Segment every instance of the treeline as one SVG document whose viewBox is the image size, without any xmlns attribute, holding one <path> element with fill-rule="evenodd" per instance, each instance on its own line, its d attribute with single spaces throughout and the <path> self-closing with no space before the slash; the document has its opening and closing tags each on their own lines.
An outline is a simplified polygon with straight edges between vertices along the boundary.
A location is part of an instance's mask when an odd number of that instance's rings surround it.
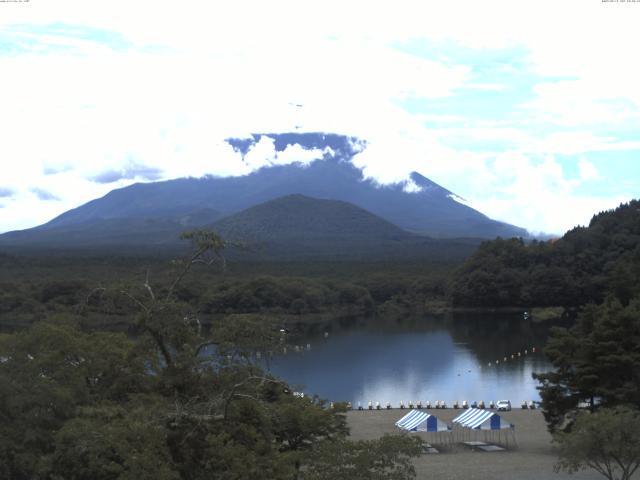
<svg viewBox="0 0 640 480">
<path fill-rule="evenodd" d="M 304 262 L 256 264 L 231 262 L 225 271 L 218 266 L 195 266 L 189 278 L 185 279 L 174 292 L 176 298 L 188 305 L 206 323 L 212 323 L 214 319 L 231 314 L 264 314 L 294 320 L 321 318 L 325 320 L 347 317 L 370 317 L 382 312 L 400 315 L 420 312 L 427 300 L 438 299 L 444 303 L 447 294 L 446 285 L 455 264 L 405 263 L 384 263 Z M 175 267 L 164 259 L 144 257 L 121 258 L 60 256 L 52 258 L 3 256 L 0 261 L 0 326 L 6 328 L 26 326 L 42 319 L 65 313 L 77 314 L 88 327 L 121 328 L 130 322 L 133 305 L 120 294 L 126 286 L 135 285 L 141 286 L 148 281 L 154 284 L 167 284 L 175 273 Z"/>
<path fill-rule="evenodd" d="M 521 239 L 497 240 L 483 243 L 453 276 L 450 293 L 452 305 L 467 306 L 580 306 L 590 302 L 601 303 L 608 294 L 614 294 L 625 305 L 635 296 L 640 295 L 640 202 L 636 200 L 622 205 L 615 210 L 603 212 L 593 217 L 588 227 L 579 227 L 570 231 L 557 241 L 524 243 Z"/>
</svg>

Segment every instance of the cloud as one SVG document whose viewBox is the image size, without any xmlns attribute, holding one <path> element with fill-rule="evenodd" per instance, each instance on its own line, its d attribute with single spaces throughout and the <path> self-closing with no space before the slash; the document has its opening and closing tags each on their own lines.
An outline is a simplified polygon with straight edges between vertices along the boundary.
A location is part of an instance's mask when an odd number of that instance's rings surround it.
<svg viewBox="0 0 640 480">
<path fill-rule="evenodd" d="M 578 162 L 579 176 L 581 181 L 601 180 L 602 177 L 595 166 L 585 158 L 581 158 Z"/>
<path fill-rule="evenodd" d="M 0 198 L 9 197 L 13 196 L 15 192 L 11 189 L 10 188 L 6 188 L 0 187 Z"/>
<path fill-rule="evenodd" d="M 39 199 L 43 201 L 56 201 L 60 200 L 60 198 L 48 191 L 40 188 L 31 188 L 30 191 L 35 194 L 38 198 Z"/>
<path fill-rule="evenodd" d="M 297 161 L 305 163 L 329 153 L 292 146 L 278 153 L 264 136 L 244 157 L 224 140 L 231 137 L 244 138 L 255 132 L 332 132 L 364 138 L 368 145 L 353 161 L 380 183 L 403 181 L 413 169 L 466 198 L 477 198 L 476 207 L 515 223 L 521 223 L 521 212 L 510 207 L 528 201 L 534 228 L 555 229 L 560 222 L 546 222 L 545 209 L 553 202 L 535 202 L 522 172 L 542 175 L 536 185 L 562 205 L 577 195 L 578 187 L 610 183 L 608 170 L 582 163 L 570 177 L 563 164 L 593 157 L 593 152 L 618 152 L 638 150 L 637 130 L 640 123 L 640 72 L 628 58 L 634 58 L 639 32 L 625 5 L 569 0 L 560 4 L 547 0 L 518 4 L 497 0 L 438 3 L 399 0 L 392 10 L 383 4 L 327 0 L 311 14 L 300 2 L 195 2 L 189 6 L 143 0 L 122 7 L 61 0 L 3 12 L 0 22 L 0 68 L 3 73 L 0 158 L 12 158 L 12 168 L 3 173 L 3 182 L 16 192 L 0 218 L 0 230 L 37 223 L 133 182 L 208 175 L 242 175 L 262 166 Z M 30 190 L 32 184 L 47 185 L 60 202 L 40 201 Z M 400 50 L 398 45 L 426 45 L 422 51 Z M 552 155 L 561 172 L 550 162 L 543 166 L 545 156 Z M 618 182 L 620 196 L 633 189 Z"/>
<path fill-rule="evenodd" d="M 93 181 L 99 183 L 113 183 L 122 180 L 140 179 L 153 181 L 162 178 L 162 171 L 158 168 L 145 166 L 132 163 L 124 168 L 117 170 L 108 170 L 90 178 Z"/>
</svg>

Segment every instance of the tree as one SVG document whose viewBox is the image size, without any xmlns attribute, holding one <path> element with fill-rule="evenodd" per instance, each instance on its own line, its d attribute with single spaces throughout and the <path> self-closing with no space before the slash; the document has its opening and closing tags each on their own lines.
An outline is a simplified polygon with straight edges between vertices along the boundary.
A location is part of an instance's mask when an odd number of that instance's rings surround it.
<svg viewBox="0 0 640 480">
<path fill-rule="evenodd" d="M 554 328 L 544 351 L 556 370 L 534 376 L 540 383 L 539 389 L 542 400 L 543 412 L 551 432 L 569 426 L 580 402 L 588 401 L 593 412 L 598 406 L 609 407 L 627 404 L 640 407 L 640 312 L 640 300 L 634 300 L 624 307 L 616 298 L 610 297 L 601 305 L 589 305 L 583 309 L 576 324 L 569 329 Z"/>
<path fill-rule="evenodd" d="M 406 435 L 385 435 L 380 440 L 350 442 L 345 440 L 327 441 L 318 444 L 302 476 L 303 480 L 404 480 L 415 478 L 415 469 L 411 463 L 411 458 L 416 457 L 422 454 L 422 442 L 419 438 Z"/>
<path fill-rule="evenodd" d="M 254 479 L 289 480 L 311 470 L 319 444 L 337 442 L 362 464 L 365 444 L 347 442 L 346 421 L 341 408 L 330 409 L 320 399 L 295 397 L 287 384 L 262 370 L 256 353 L 268 351 L 284 341 L 277 325 L 256 314 L 229 315 L 210 329 L 203 327 L 198 310 L 179 296 L 181 282 L 197 263 L 225 262 L 221 252 L 226 244 L 213 232 L 196 231 L 183 236 L 194 243 L 193 254 L 177 264 L 173 280 L 152 285 L 149 274 L 139 286 L 118 289 L 118 294 L 138 310 L 130 324 L 136 328 L 134 339 L 122 334 L 86 331 L 81 320 L 88 309 L 78 308 L 79 315 L 68 314 L 36 323 L 28 330 L 0 336 L 0 478 L 63 480 L 117 480 L 153 477 L 161 480 Z M 372 475 L 411 471 L 409 460 L 414 445 L 390 440 L 366 443 L 366 448 L 379 453 L 368 468 Z M 90 294 L 85 303 L 96 309 L 114 296 L 101 287 Z"/>
<path fill-rule="evenodd" d="M 593 414 L 586 412 L 581 412 L 577 417 L 570 432 L 557 433 L 554 437 L 560 448 L 560 458 L 555 467 L 556 471 L 565 471 L 572 473 L 589 468 L 595 470 L 605 477 L 610 480 L 629 480 L 640 465 L 640 414 L 638 410 L 625 407 L 618 407 L 611 409 L 603 408 Z"/>
<path fill-rule="evenodd" d="M 69 421 L 76 417 L 81 409 L 101 400 L 125 403 L 131 396 L 146 389 L 150 379 L 145 374 L 145 365 L 134 349 L 134 343 L 123 334 L 96 332 L 91 333 L 81 332 L 70 318 L 63 317 L 35 324 L 31 329 L 2 337 L 0 344 L 0 412 L 0 464 L 0 478 L 25 479 L 35 478 L 42 460 L 55 450 L 55 435 Z"/>
</svg>

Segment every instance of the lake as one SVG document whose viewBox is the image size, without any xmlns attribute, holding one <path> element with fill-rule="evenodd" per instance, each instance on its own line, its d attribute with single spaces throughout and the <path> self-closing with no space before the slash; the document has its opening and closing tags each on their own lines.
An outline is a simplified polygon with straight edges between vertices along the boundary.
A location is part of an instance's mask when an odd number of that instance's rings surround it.
<svg viewBox="0 0 640 480">
<path fill-rule="evenodd" d="M 402 401 L 428 401 L 445 400 L 449 406 L 456 400 L 461 401 L 509 399 L 515 407 L 523 400 L 540 400 L 531 373 L 548 371 L 552 367 L 541 352 L 548 334 L 546 327 L 522 319 L 521 314 L 503 315 L 472 315 L 468 314 L 442 319 L 428 317 L 410 321 L 397 321 L 347 322 L 325 325 L 306 335 L 292 338 L 293 343 L 302 346 L 297 350 L 288 347 L 287 354 L 271 358 L 267 365 L 272 373 L 286 380 L 298 390 L 334 401 L 351 401 L 355 408 L 360 401 L 365 408 L 369 401 L 396 406 Z"/>
</svg>

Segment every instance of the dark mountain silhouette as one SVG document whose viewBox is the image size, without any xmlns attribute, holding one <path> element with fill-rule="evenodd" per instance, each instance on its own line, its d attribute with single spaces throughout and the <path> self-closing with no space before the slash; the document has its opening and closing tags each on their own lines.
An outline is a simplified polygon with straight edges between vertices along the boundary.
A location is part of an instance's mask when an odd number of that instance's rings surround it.
<svg viewBox="0 0 640 480">
<path fill-rule="evenodd" d="M 354 205 L 344 201 L 316 199 L 300 195 L 288 195 L 250 208 L 215 222 L 211 228 L 232 242 L 238 242 L 247 247 L 243 254 L 254 257 L 291 258 L 310 257 L 340 259 L 404 258 L 459 259 L 466 258 L 480 242 L 480 240 L 439 240 L 410 233 Z"/>
<path fill-rule="evenodd" d="M 483 238 L 527 236 L 526 230 L 493 220 L 456 200 L 453 193 L 415 172 L 404 182 L 382 186 L 369 179 L 364 179 L 362 171 L 351 162 L 352 157 L 367 146 L 356 138 L 330 134 L 308 133 L 304 134 L 257 134 L 247 139 L 227 139 L 230 145 L 244 156 L 264 135 L 272 140 L 277 152 L 283 152 L 290 145 L 298 145 L 306 149 L 320 149 L 322 158 L 308 164 L 296 163 L 268 166 L 245 176 L 189 178 L 150 183 L 140 183 L 112 191 L 103 197 L 66 212 L 47 223 L 36 228 L 0 235 L 0 244 L 43 245 L 80 245 L 148 242 L 152 245 L 168 243 L 180 230 L 211 224 L 216 220 L 279 197 L 298 194 L 320 199 L 341 200 L 362 208 L 404 230 L 433 237 L 468 237 Z"/>
<path fill-rule="evenodd" d="M 319 237 L 339 237 L 350 238 L 357 237 L 383 239 L 400 239 L 414 236 L 394 225 L 348 202 L 333 200 L 321 200 L 295 194 L 266 202 L 215 222 L 211 227 L 228 239 L 239 240 L 258 239 L 262 241 L 281 241 L 287 239 L 309 239 L 314 240 Z"/>
<path fill-rule="evenodd" d="M 287 260 L 304 259 L 359 260 L 420 258 L 443 261 L 461 260 L 469 256 L 480 243 L 481 239 L 435 239 L 407 232 L 381 218 L 347 202 L 317 199 L 295 194 L 275 199 L 252 207 L 204 226 L 217 232 L 231 243 L 227 253 L 235 258 L 247 260 Z M 19 245 L 23 247 L 61 249 L 123 250 L 137 253 L 153 247 L 156 252 L 172 252 L 184 245 L 179 239 L 180 233 L 191 226 L 192 220 L 202 225 L 211 212 L 204 212 L 199 216 L 176 219 L 109 219 L 79 224 L 41 229 L 36 235 L 34 231 L 12 232 L 1 237 L 0 244 Z"/>
</svg>

